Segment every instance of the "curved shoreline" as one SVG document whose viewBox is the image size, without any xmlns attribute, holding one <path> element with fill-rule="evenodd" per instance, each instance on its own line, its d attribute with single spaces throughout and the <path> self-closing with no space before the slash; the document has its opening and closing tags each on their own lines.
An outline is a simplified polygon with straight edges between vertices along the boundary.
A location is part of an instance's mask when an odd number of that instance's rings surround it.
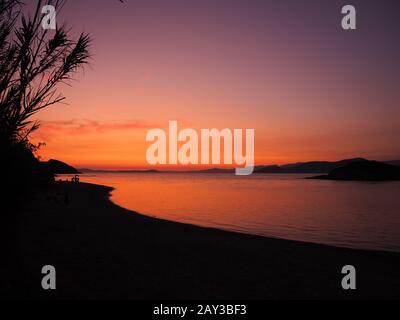
<svg viewBox="0 0 400 320">
<path fill-rule="evenodd" d="M 167 221 L 142 215 L 117 206 L 109 198 L 112 188 L 89 184 L 56 183 L 55 189 L 46 194 L 39 194 L 22 216 L 20 239 L 20 255 L 24 269 L 27 289 L 25 293 L 27 298 L 47 297 L 44 293 L 36 288 L 41 278 L 40 267 L 52 263 L 57 269 L 57 298 L 102 299 L 303 299 L 399 298 L 400 294 L 400 254 L 391 252 L 367 251 L 334 247 L 232 232 Z M 355 291 L 344 291 L 340 285 L 342 277 L 341 268 L 349 264 L 355 265 L 357 271 L 358 287 Z"/>
<path fill-rule="evenodd" d="M 161 217 L 148 213 L 143 213 L 133 208 L 128 208 L 122 204 L 118 204 L 117 202 L 112 199 L 112 194 L 110 194 L 109 200 L 115 205 L 133 214 L 136 214 L 153 219 L 168 222 L 175 223 L 207 229 L 216 230 L 244 235 L 249 236 L 254 236 L 269 239 L 283 240 L 306 244 L 315 245 L 319 245 L 337 248 L 363 251 L 378 252 L 386 252 L 391 253 L 400 254 L 400 252 L 397 248 L 395 249 L 377 248 L 373 248 L 352 246 L 346 243 L 346 244 L 339 245 L 332 243 L 324 243 L 316 241 L 310 241 L 271 235 L 266 235 L 261 232 L 257 234 L 250 229 L 240 229 L 234 225 L 225 225 L 211 224 L 207 225 L 207 223 L 201 224 L 201 222 L 194 221 L 192 222 L 175 220 Z M 111 188 L 111 192 L 115 191 L 117 188 L 105 186 Z"/>
</svg>

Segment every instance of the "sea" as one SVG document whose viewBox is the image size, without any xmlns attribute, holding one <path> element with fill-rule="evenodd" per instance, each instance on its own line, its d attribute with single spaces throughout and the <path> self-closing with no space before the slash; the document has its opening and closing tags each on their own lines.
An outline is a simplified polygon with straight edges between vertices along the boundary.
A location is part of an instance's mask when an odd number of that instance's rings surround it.
<svg viewBox="0 0 400 320">
<path fill-rule="evenodd" d="M 254 174 L 250 176 L 236 176 L 231 173 L 129 173 L 103 172 L 101 173 L 89 173 L 81 175 L 81 181 L 114 187 L 111 197 L 112 201 L 120 206 L 145 215 L 168 220 L 262 236 L 287 239 L 344 247 L 400 252 L 400 182 L 361 182 L 314 180 L 304 179 L 311 175 L 297 174 Z"/>
</svg>

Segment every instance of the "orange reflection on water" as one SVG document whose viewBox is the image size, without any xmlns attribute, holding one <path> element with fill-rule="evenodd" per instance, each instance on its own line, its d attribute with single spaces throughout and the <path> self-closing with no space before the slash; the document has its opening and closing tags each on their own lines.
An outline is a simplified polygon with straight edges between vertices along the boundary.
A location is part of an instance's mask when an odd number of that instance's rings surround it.
<svg viewBox="0 0 400 320">
<path fill-rule="evenodd" d="M 304 175 L 258 174 L 247 177 L 238 177 L 232 174 L 166 173 L 143 173 L 127 174 L 106 173 L 93 175 L 84 175 L 81 180 L 95 183 L 113 186 L 112 200 L 123 207 L 148 215 L 170 220 L 266 236 L 352 247 L 400 251 L 400 214 L 399 182 L 377 183 L 343 182 L 316 180 L 304 180 Z"/>
</svg>

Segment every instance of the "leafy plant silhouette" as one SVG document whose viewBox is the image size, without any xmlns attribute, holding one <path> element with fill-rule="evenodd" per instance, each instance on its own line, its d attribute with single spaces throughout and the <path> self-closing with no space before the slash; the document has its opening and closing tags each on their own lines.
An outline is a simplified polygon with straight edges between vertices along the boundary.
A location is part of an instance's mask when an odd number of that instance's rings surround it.
<svg viewBox="0 0 400 320">
<path fill-rule="evenodd" d="M 41 10 L 44 5 L 53 5 L 57 11 L 61 10 L 66 0 L 57 0 L 37 1 L 36 8 L 31 16 L 24 12 L 25 5 L 20 0 L 0 0 L 0 129 L 1 143 L 9 145 L 22 144 L 31 150 L 35 147 L 29 143 L 29 135 L 40 126 L 39 121 L 32 121 L 32 116 L 43 109 L 61 102 L 66 98 L 58 92 L 57 85 L 61 83 L 67 83 L 77 69 L 87 64 L 90 57 L 89 49 L 90 45 L 90 36 L 83 33 L 74 41 L 70 35 L 71 31 L 64 26 L 60 26 L 53 30 L 43 29 L 42 24 L 42 14 Z"/>
</svg>

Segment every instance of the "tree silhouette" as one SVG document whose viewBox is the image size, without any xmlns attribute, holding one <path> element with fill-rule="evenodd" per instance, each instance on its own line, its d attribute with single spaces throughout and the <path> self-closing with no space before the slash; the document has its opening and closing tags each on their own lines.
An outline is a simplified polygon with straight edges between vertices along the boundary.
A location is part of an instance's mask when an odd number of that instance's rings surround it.
<svg viewBox="0 0 400 320">
<path fill-rule="evenodd" d="M 58 85 L 62 83 L 68 83 L 76 70 L 88 64 L 90 40 L 89 35 L 81 33 L 74 41 L 69 30 L 64 26 L 59 26 L 54 30 L 43 29 L 42 22 L 43 18 L 42 9 L 44 5 L 54 5 L 58 14 L 67 0 L 37 0 L 32 8 L 28 7 L 21 0 L 0 0 L 0 151 L 0 167 L 2 171 L 0 179 L 7 192 L 2 194 L 5 200 L 0 202 L 0 208 L 9 207 L 8 214 L 12 219 L 18 207 L 24 199 L 40 186 L 50 186 L 55 176 L 45 168 L 33 154 L 37 147 L 29 141 L 30 134 L 39 127 L 39 123 L 31 118 L 38 112 L 43 109 L 61 102 L 65 99 L 57 90 Z"/>
<path fill-rule="evenodd" d="M 31 148 L 28 138 L 30 133 L 39 127 L 39 123 L 32 120 L 32 116 L 42 109 L 61 102 L 65 99 L 57 90 L 58 84 L 68 81 L 76 70 L 86 64 L 90 56 L 89 51 L 90 39 L 88 35 L 82 33 L 75 41 L 69 35 L 69 31 L 65 26 L 57 27 L 55 31 L 42 28 L 42 17 L 41 8 L 45 5 L 53 5 L 57 11 L 63 7 L 65 0 L 56 0 L 38 1 L 33 15 L 29 16 L 23 13 L 24 4 L 17 0 L 0 0 L 0 132 L 2 143 L 10 145 L 21 144 Z"/>
</svg>

